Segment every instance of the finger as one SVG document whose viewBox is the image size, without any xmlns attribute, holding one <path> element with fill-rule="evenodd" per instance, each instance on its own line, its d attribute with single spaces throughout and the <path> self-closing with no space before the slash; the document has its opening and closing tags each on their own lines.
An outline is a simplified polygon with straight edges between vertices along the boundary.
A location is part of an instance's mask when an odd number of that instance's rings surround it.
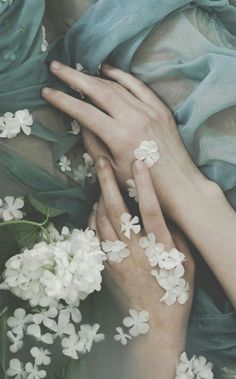
<svg viewBox="0 0 236 379">
<path fill-rule="evenodd" d="M 120 218 L 123 213 L 128 213 L 128 211 L 122 196 L 112 169 L 111 165 L 108 160 L 104 157 L 100 157 L 96 162 L 97 173 L 99 181 L 106 210 L 108 216 L 120 240 L 124 240 L 125 236 L 121 231 L 121 222 Z"/>
<path fill-rule="evenodd" d="M 100 236 L 102 241 L 106 241 L 106 240 L 110 241 L 114 241 L 118 240 L 118 237 L 109 219 L 106 211 L 105 204 L 103 198 L 101 198 L 99 202 L 97 215 L 96 216 L 97 225 Z"/>
<path fill-rule="evenodd" d="M 92 105 L 80 100 L 73 97 L 60 91 L 49 88 L 44 88 L 42 92 L 43 98 L 54 106 L 58 108 L 63 112 L 68 114 L 71 117 L 75 119 L 94 133 L 99 137 L 105 142 L 110 142 L 107 131 L 111 128 L 113 120 L 107 115 Z M 116 133 L 115 127 L 113 130 L 113 137 Z"/>
<path fill-rule="evenodd" d="M 150 174 L 146 164 L 139 160 L 136 160 L 133 165 L 133 172 L 138 194 L 139 209 L 141 214 L 144 227 L 146 233 L 153 233 L 161 243 L 164 243 L 168 249 L 174 248 L 174 243 L 171 236 L 166 224 L 157 196 L 155 192 Z"/>
<path fill-rule="evenodd" d="M 111 154 L 108 149 L 102 141 L 93 133 L 88 129 L 84 128 L 82 132 L 83 141 L 85 146 L 86 151 L 92 156 L 95 161 L 99 156 L 103 156 L 109 159 L 112 159 Z"/>
<path fill-rule="evenodd" d="M 84 73 L 67 66 L 55 61 L 53 61 L 50 66 L 51 72 L 64 82 L 68 84 L 70 87 L 75 88 L 79 91 L 88 96 L 95 104 L 113 117 L 123 111 L 127 106 L 127 105 L 119 94 L 115 91 L 113 87 L 109 85 L 106 81 L 96 77 L 89 75 L 84 74 Z"/>
<path fill-rule="evenodd" d="M 132 75 L 117 68 L 104 63 L 102 66 L 102 71 L 105 75 L 119 83 L 131 92 L 135 96 L 141 101 L 154 107 L 155 108 L 167 108 L 164 104 L 148 86 L 144 83 Z"/>
</svg>

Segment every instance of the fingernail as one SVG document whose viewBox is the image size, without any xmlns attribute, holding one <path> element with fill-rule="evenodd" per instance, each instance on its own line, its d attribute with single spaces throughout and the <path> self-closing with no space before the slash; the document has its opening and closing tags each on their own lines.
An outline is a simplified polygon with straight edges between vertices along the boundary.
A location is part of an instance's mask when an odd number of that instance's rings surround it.
<svg viewBox="0 0 236 379">
<path fill-rule="evenodd" d="M 52 61 L 50 67 L 52 70 L 56 70 L 62 67 L 61 63 L 57 61 Z"/>
<path fill-rule="evenodd" d="M 52 93 L 53 91 L 54 90 L 48 87 L 44 87 L 42 90 L 42 95 L 44 96 L 45 94 L 45 96 Z"/>
<path fill-rule="evenodd" d="M 144 166 L 144 165 L 143 161 L 139 160 L 135 160 L 133 165 L 135 170 L 136 170 L 137 173 L 139 173 L 143 172 Z"/>
<path fill-rule="evenodd" d="M 105 158 L 101 157 L 99 157 L 96 162 L 96 167 L 101 170 L 102 170 L 106 167 L 106 163 L 107 163 Z"/>
</svg>

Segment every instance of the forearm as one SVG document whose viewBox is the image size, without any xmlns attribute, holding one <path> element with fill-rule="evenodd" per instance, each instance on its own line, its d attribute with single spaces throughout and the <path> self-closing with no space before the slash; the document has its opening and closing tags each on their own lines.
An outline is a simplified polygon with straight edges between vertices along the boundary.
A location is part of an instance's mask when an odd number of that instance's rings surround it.
<svg viewBox="0 0 236 379">
<path fill-rule="evenodd" d="M 223 287 L 234 306 L 236 309 L 236 292 L 235 288 L 236 280 L 235 270 L 236 254 L 236 213 L 227 201 L 221 189 L 215 184 L 202 177 L 202 175 L 195 174 L 188 177 L 184 176 L 176 183 L 175 190 L 175 194 L 169 204 L 165 204 L 165 209 L 169 211 L 169 215 L 173 220 L 185 233 L 197 248 L 216 276 Z M 157 185 L 154 172 L 154 182 Z"/>
</svg>

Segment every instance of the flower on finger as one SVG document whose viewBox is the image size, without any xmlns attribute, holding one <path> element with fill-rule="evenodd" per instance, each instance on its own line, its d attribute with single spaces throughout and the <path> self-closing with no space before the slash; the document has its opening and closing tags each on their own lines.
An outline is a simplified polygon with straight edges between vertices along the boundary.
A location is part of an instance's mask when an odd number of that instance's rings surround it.
<svg viewBox="0 0 236 379">
<path fill-rule="evenodd" d="M 138 194 L 135 181 L 133 180 L 135 179 L 128 179 L 126 182 L 127 187 L 129 196 L 130 198 L 134 198 L 135 201 L 138 202 Z"/>
<path fill-rule="evenodd" d="M 25 379 L 26 375 L 26 373 L 24 369 L 23 364 L 19 361 L 21 360 L 14 358 L 16 359 L 11 359 L 9 363 L 9 367 L 6 372 L 6 374 L 10 377 L 14 377 L 14 379 Z"/>
<path fill-rule="evenodd" d="M 102 242 L 102 248 L 105 253 L 107 253 L 107 257 L 109 262 L 112 263 L 120 263 L 126 258 L 130 255 L 130 251 L 127 247 L 127 243 L 126 245 L 123 241 L 116 240 L 118 241 L 111 241 L 105 240 L 107 241 Z"/>
<path fill-rule="evenodd" d="M 32 314 L 26 314 L 26 312 L 24 309 L 20 308 L 19 308 L 14 311 L 14 316 L 9 317 L 7 321 L 7 325 L 11 328 L 13 333 L 15 334 L 22 335 L 26 324 L 31 322 L 33 317 Z"/>
<path fill-rule="evenodd" d="M 132 217 L 129 213 L 123 213 L 120 218 L 121 224 L 121 232 L 123 232 L 125 236 L 129 239 L 131 238 L 131 232 L 137 234 L 141 231 L 141 227 L 139 223 L 139 218 L 136 216 Z"/>
<path fill-rule="evenodd" d="M 86 350 L 86 351 L 90 352 L 93 344 L 94 342 L 96 343 L 101 341 L 104 340 L 105 336 L 103 333 L 98 333 L 99 328 L 100 330 L 100 326 L 101 325 L 97 324 L 92 325 L 84 324 L 80 326 L 80 329 L 78 334 L 80 338 L 84 345 L 84 347 Z"/>
<path fill-rule="evenodd" d="M 161 243 L 156 243 L 156 238 L 154 234 L 150 232 L 147 236 L 140 238 L 139 243 L 140 247 L 141 247 L 146 250 L 145 251 L 145 255 L 147 256 L 149 263 L 152 267 L 158 265 L 161 258 L 162 254 L 165 250 L 165 245 Z"/>
<path fill-rule="evenodd" d="M 129 339 L 130 340 L 133 338 L 128 334 L 126 334 L 123 330 L 123 328 L 119 327 L 116 328 L 117 333 L 114 337 L 115 342 L 116 341 L 120 341 L 123 346 L 127 345 Z"/>
<path fill-rule="evenodd" d="M 44 370 L 40 370 L 36 364 L 34 366 L 32 363 L 28 362 L 25 366 L 25 370 L 27 374 L 27 379 L 42 379 L 46 377 L 46 371 Z"/>
<path fill-rule="evenodd" d="M 12 196 L 5 196 L 4 201 L 0 200 L 0 217 L 5 221 L 19 220 L 23 218 L 23 213 L 21 210 L 24 206 L 24 200 L 21 198 L 15 198 Z"/>
<path fill-rule="evenodd" d="M 32 347 L 34 348 L 31 348 L 30 352 L 32 356 L 35 360 L 35 364 L 39 366 L 42 365 L 49 365 L 51 362 L 51 356 L 50 358 L 51 353 L 46 349 L 36 347 Z"/>
<path fill-rule="evenodd" d="M 60 158 L 60 160 L 59 165 L 62 172 L 70 172 L 72 170 L 71 167 L 71 162 L 69 158 L 67 156 L 63 155 Z"/>
<path fill-rule="evenodd" d="M 160 156 L 160 154 L 158 148 L 158 147 L 155 141 L 151 140 L 149 141 L 145 140 L 143 141 L 142 141 L 139 147 L 135 149 L 134 154 L 136 159 L 139 160 L 143 160 L 146 164 L 148 168 L 149 168 L 153 167 L 155 163 L 159 160 Z"/>
<path fill-rule="evenodd" d="M 149 313 L 146 311 L 141 311 L 139 312 L 133 309 L 129 309 L 129 314 L 130 316 L 124 318 L 123 322 L 124 326 L 128 327 L 129 329 L 130 327 L 129 332 L 132 337 L 135 337 L 141 334 L 147 334 L 149 331 L 149 326 L 147 322 L 149 321 Z"/>
</svg>

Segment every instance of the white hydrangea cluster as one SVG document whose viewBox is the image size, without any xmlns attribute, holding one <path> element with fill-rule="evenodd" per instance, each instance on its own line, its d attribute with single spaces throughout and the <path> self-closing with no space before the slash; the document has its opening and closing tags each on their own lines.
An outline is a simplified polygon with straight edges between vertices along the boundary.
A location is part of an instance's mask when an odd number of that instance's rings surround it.
<svg viewBox="0 0 236 379">
<path fill-rule="evenodd" d="M 31 134 L 31 127 L 33 124 L 33 118 L 28 109 L 22 109 L 24 110 L 19 110 L 14 113 L 16 114 L 10 113 L 12 112 L 7 112 L 2 116 L 0 118 L 0 138 L 3 138 L 10 139 L 15 137 L 22 132 L 27 135 L 27 136 Z"/>
<path fill-rule="evenodd" d="M 104 268 L 103 262 L 105 255 L 101 250 L 100 243 L 94 232 L 88 229 L 84 231 L 75 229 L 70 233 L 65 235 L 63 240 L 50 243 L 42 242 L 38 243 L 31 249 L 26 249 L 21 253 L 10 258 L 5 265 L 5 270 L 3 274 L 4 281 L 1 285 L 0 288 L 9 290 L 18 297 L 29 301 L 32 307 L 38 306 L 45 307 L 50 306 L 52 302 L 58 303 L 63 300 L 67 304 L 72 305 L 77 303 L 80 299 L 84 299 L 90 294 L 95 291 L 100 291 L 101 287 L 102 277 L 101 273 Z"/>
<path fill-rule="evenodd" d="M 214 375 L 212 369 L 213 369 L 213 365 L 211 362 L 207 362 L 206 358 L 202 356 L 196 357 L 195 355 L 189 360 L 186 353 L 184 352 L 180 355 L 180 360 L 178 366 L 177 365 L 176 375 L 175 379 L 214 379 Z"/>
<path fill-rule="evenodd" d="M 180 304 L 185 304 L 189 298 L 189 283 L 183 278 L 185 271 L 183 264 L 186 258 L 184 254 L 174 248 L 169 251 L 165 251 L 165 244 L 157 243 L 154 233 L 149 233 L 147 237 L 142 237 L 139 242 L 140 246 L 145 250 L 145 255 L 147 256 L 150 266 L 153 267 L 159 266 L 159 270 L 152 270 L 151 273 L 156 279 L 160 286 L 166 291 L 164 295 L 160 300 L 161 302 L 165 302 L 166 305 L 172 305 L 177 302 Z"/>
</svg>

